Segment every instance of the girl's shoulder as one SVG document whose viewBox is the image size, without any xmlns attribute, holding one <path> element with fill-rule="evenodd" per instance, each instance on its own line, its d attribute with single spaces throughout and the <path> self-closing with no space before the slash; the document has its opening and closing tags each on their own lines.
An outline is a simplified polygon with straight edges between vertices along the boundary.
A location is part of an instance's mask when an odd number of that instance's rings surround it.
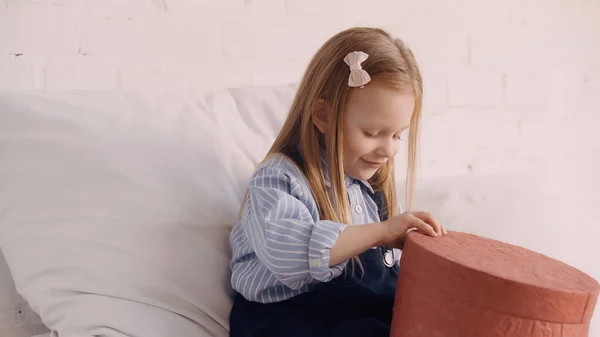
<svg viewBox="0 0 600 337">
<path fill-rule="evenodd" d="M 250 188 L 271 188 L 275 187 L 288 192 L 298 198 L 304 198 L 312 194 L 310 191 L 310 186 L 303 172 L 293 159 L 284 154 L 278 153 L 269 156 L 259 165 L 250 180 L 249 184 Z"/>
<path fill-rule="evenodd" d="M 286 155 L 281 153 L 274 153 L 276 154 L 269 155 L 257 168 L 254 175 L 263 174 L 266 172 L 271 172 L 274 174 L 282 174 L 296 179 L 303 178 L 304 175 L 299 167 L 296 162 Z"/>
</svg>

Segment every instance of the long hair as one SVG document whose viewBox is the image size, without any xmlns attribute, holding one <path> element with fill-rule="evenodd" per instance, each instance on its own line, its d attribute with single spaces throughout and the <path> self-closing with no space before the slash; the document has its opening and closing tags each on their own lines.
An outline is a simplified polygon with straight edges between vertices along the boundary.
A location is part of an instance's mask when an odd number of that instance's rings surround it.
<svg viewBox="0 0 600 337">
<path fill-rule="evenodd" d="M 380 29 L 359 27 L 345 30 L 332 37 L 319 49 L 310 62 L 304 74 L 292 104 L 287 118 L 266 157 L 279 153 L 286 155 L 293 159 L 306 176 L 319 211 L 321 219 L 347 224 L 352 223 L 348 197 L 344 182 L 343 151 L 343 125 L 342 121 L 346 100 L 351 90 L 361 90 L 348 87 L 349 67 L 342 61 L 346 55 L 353 51 L 363 51 L 369 55 L 368 59 L 362 63 L 362 68 L 368 72 L 372 79 L 380 79 L 392 87 L 406 93 L 412 93 L 415 98 L 415 104 L 410 123 L 408 145 L 406 197 L 407 209 L 411 208 L 412 197 L 414 193 L 414 179 L 416 162 L 418 129 L 421 112 L 423 91 L 421 74 L 412 52 L 401 40 Z M 369 181 L 375 191 L 382 194 L 384 203 L 383 213 L 387 219 L 398 214 L 398 204 L 395 191 L 394 160 L 388 160 L 374 175 Z M 327 107 L 327 124 L 325 132 L 322 136 L 313 124 L 311 113 L 315 103 L 321 99 L 325 100 Z M 321 148 L 326 150 L 332 192 L 329 194 L 324 182 L 323 168 L 321 164 Z"/>
</svg>

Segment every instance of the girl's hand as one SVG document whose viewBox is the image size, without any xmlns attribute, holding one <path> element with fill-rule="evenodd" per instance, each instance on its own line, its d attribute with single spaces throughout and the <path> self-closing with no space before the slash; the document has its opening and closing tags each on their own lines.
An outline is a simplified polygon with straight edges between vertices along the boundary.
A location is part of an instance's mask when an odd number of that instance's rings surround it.
<svg viewBox="0 0 600 337">
<path fill-rule="evenodd" d="M 374 246 L 386 245 L 392 248 L 402 248 L 407 231 L 414 228 L 426 234 L 433 236 L 445 235 L 447 232 L 439 223 L 435 221 L 429 213 L 423 212 L 407 212 L 389 219 L 383 222 L 352 226 L 348 226 L 340 235 L 330 251 L 329 266 L 334 266 L 360 254 L 370 248 Z"/>
<path fill-rule="evenodd" d="M 436 237 L 447 234 L 447 230 L 433 218 L 431 214 L 426 212 L 406 212 L 402 214 L 391 218 L 381 223 L 385 226 L 386 230 L 384 235 L 383 244 L 396 248 L 402 248 L 406 234 L 411 229 L 415 229 L 424 234 Z"/>
</svg>

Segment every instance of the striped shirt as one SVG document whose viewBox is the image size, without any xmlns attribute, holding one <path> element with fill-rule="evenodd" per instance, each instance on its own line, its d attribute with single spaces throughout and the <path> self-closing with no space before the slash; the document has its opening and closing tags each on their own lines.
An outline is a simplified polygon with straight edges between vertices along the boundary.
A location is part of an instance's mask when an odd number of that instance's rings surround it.
<svg viewBox="0 0 600 337">
<path fill-rule="evenodd" d="M 265 161 L 255 172 L 249 181 L 247 198 L 241 214 L 230 235 L 230 243 L 233 255 L 231 263 L 232 275 L 231 281 L 233 289 L 250 301 L 269 303 L 282 301 L 311 290 L 317 282 L 328 282 L 342 273 L 348 261 L 329 267 L 330 250 L 347 225 L 320 219 L 318 209 L 305 176 L 290 158 L 279 153 Z M 380 221 L 377 204 L 374 199 L 374 191 L 368 182 L 346 177 L 345 181 L 348 194 L 353 224 L 358 225 Z M 325 185 L 330 188 L 326 163 L 323 159 Z"/>
</svg>

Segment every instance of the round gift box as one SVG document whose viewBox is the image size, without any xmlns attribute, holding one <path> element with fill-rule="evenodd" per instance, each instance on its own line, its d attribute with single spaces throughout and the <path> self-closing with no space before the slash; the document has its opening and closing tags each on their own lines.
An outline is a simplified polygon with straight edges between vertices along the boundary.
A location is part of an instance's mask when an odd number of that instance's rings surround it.
<svg viewBox="0 0 600 337">
<path fill-rule="evenodd" d="M 590 276 L 564 263 L 535 252 L 513 245 L 471 234 L 453 232 L 441 237 L 431 237 L 412 231 L 407 236 L 401 259 L 391 337 L 588 337 L 589 325 L 600 290 L 600 284 Z"/>
</svg>

